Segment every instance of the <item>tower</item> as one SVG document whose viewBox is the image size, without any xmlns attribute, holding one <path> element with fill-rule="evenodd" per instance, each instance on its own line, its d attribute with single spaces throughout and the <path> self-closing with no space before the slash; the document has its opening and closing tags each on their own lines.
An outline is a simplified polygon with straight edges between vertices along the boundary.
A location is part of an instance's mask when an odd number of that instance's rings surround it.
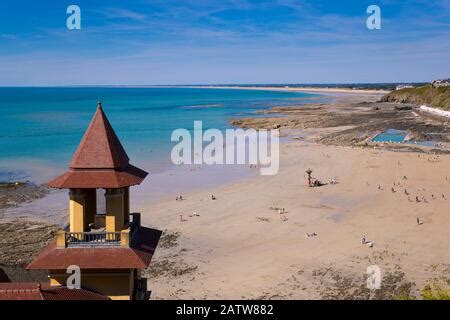
<svg viewBox="0 0 450 320">
<path fill-rule="evenodd" d="M 71 266 L 77 266 L 81 272 L 81 287 L 107 296 L 112 299 L 143 299 L 148 298 L 146 279 L 141 277 L 141 270 L 148 267 L 161 235 L 160 231 L 141 226 L 139 213 L 130 213 L 130 187 L 141 183 L 148 173 L 131 165 L 128 156 L 108 120 L 99 101 L 97 110 L 72 159 L 68 171 L 47 183 L 50 187 L 69 190 L 69 224 L 67 228 L 57 232 L 56 240 L 48 245 L 26 268 L 31 269 L 41 269 L 48 270 L 51 286 L 65 286 L 70 274 L 66 270 Z M 104 196 L 105 208 L 104 212 L 100 212 L 97 199 Z M 100 190 L 104 190 L 104 195 Z"/>
</svg>

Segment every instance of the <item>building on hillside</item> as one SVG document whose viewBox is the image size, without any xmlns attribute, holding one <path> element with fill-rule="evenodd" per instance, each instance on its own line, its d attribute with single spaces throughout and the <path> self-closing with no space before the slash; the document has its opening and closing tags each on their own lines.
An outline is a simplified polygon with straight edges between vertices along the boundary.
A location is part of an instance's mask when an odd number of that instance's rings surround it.
<svg viewBox="0 0 450 320">
<path fill-rule="evenodd" d="M 435 87 L 443 87 L 450 86 L 450 78 L 447 79 L 435 80 L 431 82 L 432 86 Z"/>
<path fill-rule="evenodd" d="M 69 212 L 70 220 L 67 228 L 57 232 L 56 240 L 51 243 L 28 265 L 27 269 L 48 270 L 49 284 L 33 283 L 4 283 L 0 285 L 0 299 L 5 298 L 13 299 L 15 295 L 21 297 L 27 296 L 31 299 L 42 297 L 46 298 L 89 299 L 105 298 L 114 299 L 148 299 L 150 294 L 147 288 L 147 279 L 141 276 L 141 271 L 148 267 L 161 235 L 161 231 L 141 226 L 139 213 L 130 213 L 130 187 L 141 183 L 148 173 L 131 165 L 127 155 L 105 114 L 99 101 L 97 110 L 72 160 L 68 171 L 48 183 L 52 188 L 69 189 Z M 81 289 L 68 289 L 67 280 L 70 275 L 67 268 L 77 266 L 81 272 Z M 97 209 L 99 189 L 104 189 L 106 209 L 104 214 Z"/>
</svg>

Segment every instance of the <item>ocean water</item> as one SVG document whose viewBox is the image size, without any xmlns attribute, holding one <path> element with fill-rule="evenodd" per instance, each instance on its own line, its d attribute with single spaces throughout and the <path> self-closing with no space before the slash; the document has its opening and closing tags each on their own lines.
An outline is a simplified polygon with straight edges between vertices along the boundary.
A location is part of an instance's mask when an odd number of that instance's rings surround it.
<svg viewBox="0 0 450 320">
<path fill-rule="evenodd" d="M 29 180 L 40 183 L 62 172 L 67 166 L 95 111 L 98 98 L 102 101 L 103 107 L 110 121 L 131 159 L 132 163 L 152 172 L 161 172 L 170 168 L 170 150 L 177 143 L 169 141 L 173 129 L 182 128 L 192 130 L 194 120 L 203 120 L 203 129 L 212 128 L 225 129 L 229 127 L 229 118 L 250 116 L 256 110 L 265 109 L 278 105 L 288 105 L 304 103 L 321 96 L 305 93 L 228 89 L 180 88 L 166 88 L 73 87 L 71 88 L 0 88 L 0 181 Z"/>
</svg>

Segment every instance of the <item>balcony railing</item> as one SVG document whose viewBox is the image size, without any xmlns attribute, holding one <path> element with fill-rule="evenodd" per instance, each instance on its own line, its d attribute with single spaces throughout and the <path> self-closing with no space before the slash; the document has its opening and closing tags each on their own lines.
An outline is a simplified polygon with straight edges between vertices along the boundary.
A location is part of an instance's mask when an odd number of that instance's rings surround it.
<svg viewBox="0 0 450 320">
<path fill-rule="evenodd" d="M 94 231 L 76 232 L 72 232 L 61 230 L 57 232 L 56 243 L 58 248 L 75 247 L 99 247 L 130 246 L 131 241 L 133 240 L 140 225 L 140 215 L 136 213 L 131 215 L 133 218 L 128 228 L 120 231 L 111 232 L 107 231 Z"/>
<path fill-rule="evenodd" d="M 121 240 L 122 232 L 65 232 L 65 241 L 67 247 L 83 247 L 106 246 L 120 246 Z"/>
</svg>

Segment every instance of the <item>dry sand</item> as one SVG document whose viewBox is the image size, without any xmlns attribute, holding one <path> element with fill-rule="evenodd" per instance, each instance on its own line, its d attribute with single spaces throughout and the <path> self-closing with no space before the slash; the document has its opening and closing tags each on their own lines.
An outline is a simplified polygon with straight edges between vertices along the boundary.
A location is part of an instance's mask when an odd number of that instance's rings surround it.
<svg viewBox="0 0 450 320">
<path fill-rule="evenodd" d="M 154 258 L 149 283 L 153 298 L 172 299 L 232 299 L 279 298 L 302 299 L 337 298 L 372 298 L 375 293 L 366 291 L 364 275 L 368 266 L 374 264 L 380 266 L 384 279 L 382 286 L 387 292 L 379 298 L 390 298 L 407 294 L 416 295 L 431 278 L 449 276 L 450 256 L 450 155 L 439 155 L 386 151 L 378 149 L 327 146 L 301 141 L 294 141 L 282 145 L 280 150 L 281 164 L 279 173 L 274 176 L 258 176 L 201 192 L 183 194 L 186 200 L 180 201 L 171 198 L 148 206 L 142 212 L 143 223 L 167 230 Z M 313 168 L 313 175 L 324 182 L 336 177 L 339 183 L 315 188 L 307 188 L 304 173 L 307 168 Z M 374 242 L 373 248 L 361 244 L 362 235 Z M 270 207 L 285 207 L 286 213 L 281 215 Z M 306 238 L 305 233 L 317 233 L 316 237 Z M 218 200 L 211 200 L 211 194 L 216 196 Z M 417 225 L 417 216 L 423 224 Z"/>
</svg>

